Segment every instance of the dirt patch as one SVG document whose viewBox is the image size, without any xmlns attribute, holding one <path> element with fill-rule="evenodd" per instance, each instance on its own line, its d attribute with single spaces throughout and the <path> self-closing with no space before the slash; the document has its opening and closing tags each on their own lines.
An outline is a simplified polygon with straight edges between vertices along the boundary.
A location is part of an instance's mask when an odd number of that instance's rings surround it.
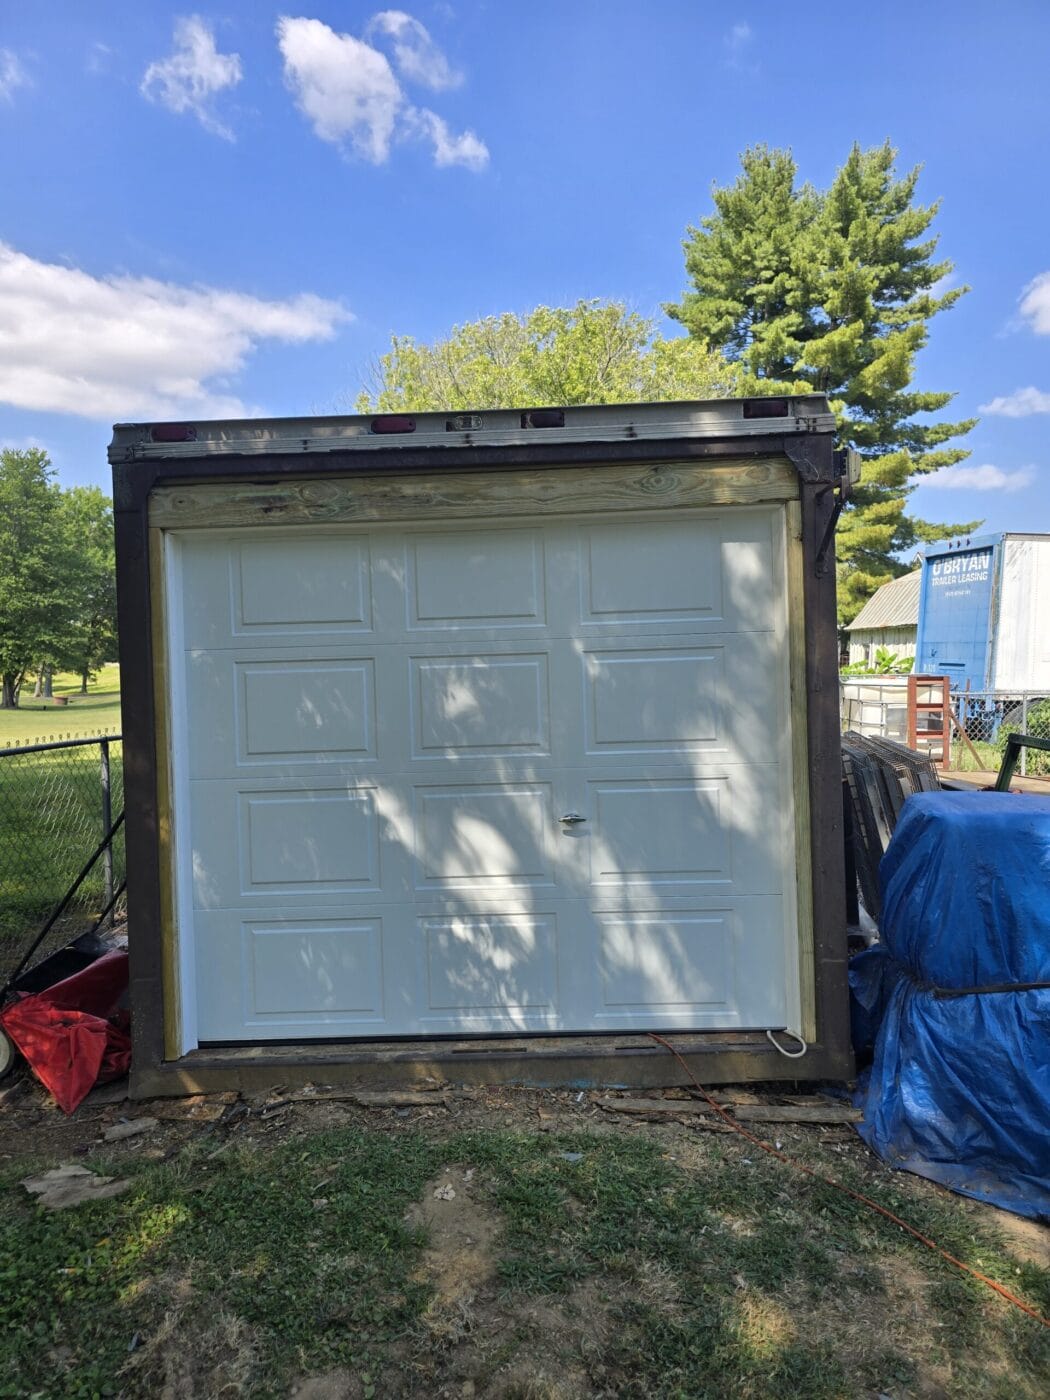
<svg viewBox="0 0 1050 1400">
<path fill-rule="evenodd" d="M 240 1395 L 247 1390 L 257 1367 L 259 1349 L 256 1335 L 244 1320 L 222 1309 L 214 1316 L 203 1316 L 189 1279 L 165 1274 L 147 1286 L 163 1312 L 155 1329 L 131 1354 L 122 1372 L 137 1394 L 148 1394 L 160 1400 L 209 1400 Z M 193 1339 L 192 1346 L 186 1345 L 189 1334 Z"/>
<path fill-rule="evenodd" d="M 409 1226 L 425 1230 L 428 1244 L 415 1278 L 428 1284 L 435 1294 L 422 1319 L 433 1341 L 440 1345 L 454 1344 L 473 1330 L 478 1296 L 491 1289 L 496 1273 L 495 1244 L 502 1226 L 498 1212 L 482 1198 L 476 1168 L 459 1164 L 446 1168 L 425 1185 L 421 1200 L 412 1206 L 405 1219 Z"/>
<path fill-rule="evenodd" d="M 1037 1265 L 1042 1268 L 1050 1268 L 1050 1227 L 993 1207 L 984 1207 L 983 1210 L 989 1212 L 997 1228 L 1002 1234 L 1011 1253 L 1020 1261 Z"/>
<path fill-rule="evenodd" d="M 358 1400 L 362 1393 L 363 1388 L 361 1382 L 349 1372 L 340 1368 L 327 1373 L 307 1378 L 294 1385 L 290 1393 L 294 1400 Z"/>
</svg>

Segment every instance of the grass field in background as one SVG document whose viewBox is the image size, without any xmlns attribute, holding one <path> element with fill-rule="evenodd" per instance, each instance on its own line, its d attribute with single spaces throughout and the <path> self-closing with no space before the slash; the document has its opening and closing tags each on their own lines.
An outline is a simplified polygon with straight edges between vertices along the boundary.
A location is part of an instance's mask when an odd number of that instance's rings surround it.
<svg viewBox="0 0 1050 1400">
<path fill-rule="evenodd" d="M 0 711 L 0 981 L 10 974 L 32 936 L 59 902 L 103 837 L 103 816 L 100 747 L 95 743 L 26 754 L 15 751 L 22 745 L 120 731 L 118 669 L 107 666 L 87 696 L 78 695 L 64 708 L 29 699 L 19 711 Z M 90 928 L 105 903 L 103 867 L 100 861 L 84 882 L 69 909 L 40 952 L 40 956 Z M 116 817 L 123 807 L 122 744 L 110 745 L 111 815 Z M 123 834 L 115 840 L 114 863 L 117 882 L 123 875 Z M 80 686 L 78 677 L 58 676 L 56 689 L 60 695 Z"/>
<path fill-rule="evenodd" d="M 0 710 L 0 746 L 29 744 L 98 733 L 117 734 L 121 733 L 119 666 L 113 664 L 103 667 L 89 686 L 87 695 L 80 695 L 80 678 L 67 673 L 56 674 L 54 681 L 54 694 L 68 697 L 68 704 L 63 706 L 32 696 L 33 680 L 23 687 L 20 705 L 17 710 Z"/>
</svg>

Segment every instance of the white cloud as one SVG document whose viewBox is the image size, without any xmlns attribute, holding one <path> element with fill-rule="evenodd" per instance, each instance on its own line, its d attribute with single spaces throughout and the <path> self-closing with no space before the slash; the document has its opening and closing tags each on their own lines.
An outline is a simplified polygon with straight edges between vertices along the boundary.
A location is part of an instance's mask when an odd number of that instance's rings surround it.
<svg viewBox="0 0 1050 1400">
<path fill-rule="evenodd" d="M 458 135 L 453 134 L 444 120 L 428 109 L 413 109 L 408 115 L 410 123 L 417 124 L 429 138 L 433 146 L 435 164 L 440 167 L 462 165 L 471 170 L 479 171 L 485 168 L 489 159 L 488 148 L 470 129 Z"/>
<path fill-rule="evenodd" d="M 114 52 L 111 47 L 99 41 L 95 41 L 90 45 L 85 62 L 85 71 L 92 76 L 105 76 L 109 69 L 109 62 Z"/>
<path fill-rule="evenodd" d="M 338 34 L 320 20 L 282 17 L 277 26 L 278 42 L 284 61 L 286 81 L 299 107 L 321 139 L 338 145 L 348 140 L 358 154 L 378 165 L 387 160 L 403 95 L 387 58 L 377 50 L 348 34 Z"/>
<path fill-rule="evenodd" d="M 1035 478 L 1036 473 L 1033 465 L 1010 470 L 1005 470 L 993 464 L 977 465 L 958 465 L 944 468 L 928 476 L 919 478 L 922 484 L 931 488 L 946 490 L 996 491 L 1011 494 L 1024 490 Z"/>
<path fill-rule="evenodd" d="M 351 314 L 338 304 L 308 293 L 273 302 L 218 288 L 179 285 L 149 278 L 118 275 L 100 278 L 78 269 L 40 262 L 0 242 L 0 322 L 5 328 L 0 344 L 0 401 L 24 409 L 69 413 L 96 420 L 148 419 L 243 416 L 249 409 L 228 390 L 228 382 L 261 341 L 295 344 L 328 339 Z"/>
<path fill-rule="evenodd" d="M 462 165 L 475 171 L 484 168 L 490 156 L 486 145 L 472 132 L 453 134 L 445 121 L 430 110 L 411 106 L 386 56 L 364 40 L 338 33 L 318 19 L 280 17 L 277 26 L 278 43 L 284 62 L 285 80 L 300 110 L 310 122 L 318 137 L 378 165 L 387 162 L 394 142 L 412 137 L 427 139 L 433 147 L 434 161 L 437 166 Z M 384 11 L 376 20 L 401 13 Z"/>
<path fill-rule="evenodd" d="M 1045 335 L 1050 334 L 1050 272 L 1044 272 L 1035 278 L 1025 289 L 1020 299 L 1020 313 L 1028 322 L 1032 330 L 1037 334 Z"/>
<path fill-rule="evenodd" d="M 243 76 L 240 55 L 218 53 L 212 30 L 199 15 L 177 19 L 174 26 L 174 51 L 169 57 L 149 64 L 139 89 L 144 96 L 178 114 L 192 112 L 207 130 L 230 141 L 235 139 L 232 130 L 218 119 L 210 105 L 216 95 L 240 82 Z"/>
<path fill-rule="evenodd" d="M 987 403 L 980 405 L 979 411 L 983 413 L 1014 418 L 1020 418 L 1043 413 L 1050 413 L 1050 393 L 1039 390 L 1032 385 L 1017 390 L 1008 395 L 997 396 Z"/>
<path fill-rule="evenodd" d="M 750 25 L 745 21 L 739 21 L 731 26 L 723 38 L 724 64 L 729 70 L 747 76 L 754 76 L 759 72 L 758 64 L 748 59 L 754 34 Z"/>
<path fill-rule="evenodd" d="M 13 102 L 15 92 L 18 88 L 31 85 L 30 79 L 17 55 L 7 48 L 0 48 L 0 100 Z"/>
<path fill-rule="evenodd" d="M 463 81 L 463 74 L 452 67 L 423 24 L 403 11 L 390 10 L 377 13 L 366 27 L 365 38 L 370 39 L 377 34 L 387 37 L 393 42 L 394 62 L 404 79 L 416 82 L 435 91 L 440 91 L 459 86 Z"/>
</svg>

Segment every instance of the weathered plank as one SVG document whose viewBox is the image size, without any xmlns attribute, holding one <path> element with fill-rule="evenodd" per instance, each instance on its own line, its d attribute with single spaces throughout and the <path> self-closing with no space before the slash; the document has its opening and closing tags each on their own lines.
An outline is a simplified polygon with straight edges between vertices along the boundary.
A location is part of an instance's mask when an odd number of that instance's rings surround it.
<svg viewBox="0 0 1050 1400">
<path fill-rule="evenodd" d="M 845 1105 L 815 1104 L 811 1106 L 770 1104 L 766 1105 L 739 1105 L 732 1108 L 733 1115 L 742 1121 L 831 1124 L 846 1124 L 859 1121 L 864 1117 L 861 1111 Z"/>
<path fill-rule="evenodd" d="M 621 1099 L 601 1099 L 597 1101 L 600 1107 L 610 1112 L 628 1115 L 652 1115 L 656 1114 L 667 1117 L 710 1114 L 716 1111 L 711 1105 L 699 1100 L 676 1100 L 648 1098 L 623 1098 Z"/>
<path fill-rule="evenodd" d="M 211 482 L 155 488 L 149 499 L 149 524 L 162 529 L 381 522 L 537 516 L 591 512 L 609 513 L 641 510 L 783 501 L 798 498 L 798 480 L 794 468 L 783 458 L 638 465 L 625 463 L 594 467 L 406 476 L 375 476 L 303 480 Z"/>
</svg>

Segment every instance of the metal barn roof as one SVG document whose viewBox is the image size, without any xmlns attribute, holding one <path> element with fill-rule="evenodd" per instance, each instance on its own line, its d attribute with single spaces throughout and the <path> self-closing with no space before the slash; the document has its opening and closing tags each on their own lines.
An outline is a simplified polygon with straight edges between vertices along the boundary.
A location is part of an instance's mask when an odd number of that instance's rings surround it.
<svg viewBox="0 0 1050 1400">
<path fill-rule="evenodd" d="M 847 630 L 866 630 L 913 625 L 917 627 L 918 617 L 921 570 L 915 570 L 881 586 L 848 626 Z"/>
</svg>

